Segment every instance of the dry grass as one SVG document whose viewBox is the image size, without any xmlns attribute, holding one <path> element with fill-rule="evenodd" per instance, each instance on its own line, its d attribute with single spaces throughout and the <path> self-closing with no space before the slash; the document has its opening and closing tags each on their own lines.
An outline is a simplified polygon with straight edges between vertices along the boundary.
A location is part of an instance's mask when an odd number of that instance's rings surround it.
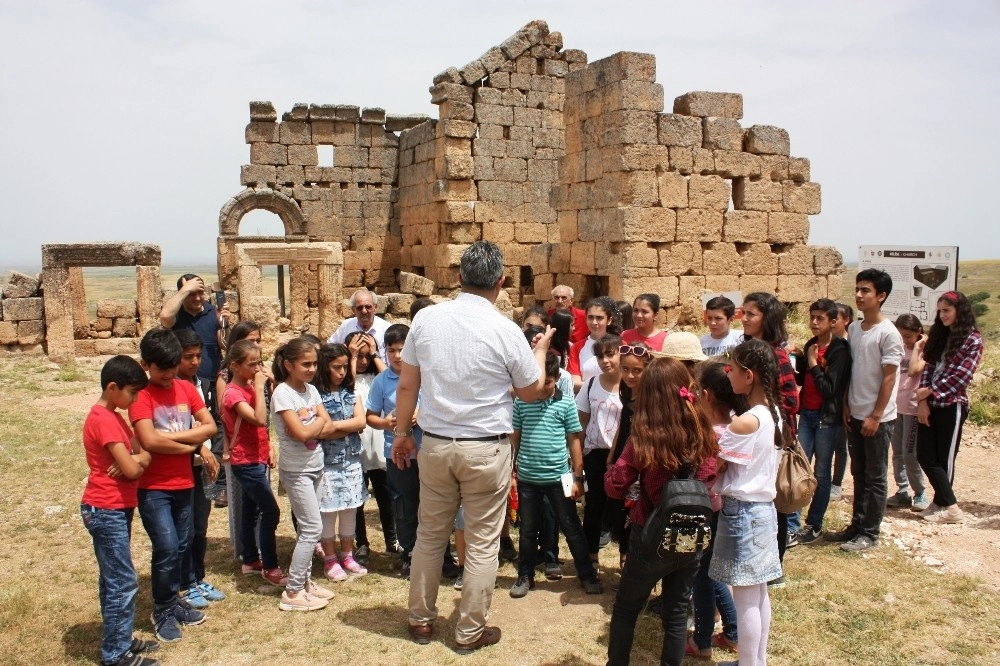
<svg viewBox="0 0 1000 666">
<path fill-rule="evenodd" d="M 225 511 L 212 512 L 208 563 L 211 578 L 230 598 L 209 608 L 206 624 L 186 629 L 184 641 L 163 649 L 162 658 L 166 664 L 339 663 L 460 664 L 546 664 L 567 666 L 604 663 L 612 596 L 587 597 L 571 577 L 557 584 L 543 582 L 524 600 L 512 600 L 506 593 L 515 573 L 511 564 L 503 567 L 490 618 L 504 629 L 501 645 L 464 658 L 450 651 L 458 592 L 441 587 L 438 639 L 427 647 L 415 647 L 405 636 L 407 584 L 395 575 L 394 561 L 373 556 L 372 575 L 335 587 L 340 594 L 325 611 L 306 614 L 279 613 L 275 593 L 260 588 L 259 579 L 242 577 L 229 555 Z M 39 360 L 0 360 L 0 466 L 5 492 L 0 503 L 4 517 L 0 533 L 0 641 L 4 664 L 84 664 L 96 662 L 101 631 L 92 545 L 76 511 L 86 471 L 79 433 L 84 414 L 96 396 L 97 363 L 81 361 L 69 382 Z M 807 664 L 980 664 L 1000 661 L 995 619 L 1000 617 L 1000 597 L 983 589 L 976 578 L 938 574 L 912 562 L 890 545 L 865 558 L 845 554 L 829 545 L 791 550 L 786 562 L 789 587 L 772 593 L 774 613 L 770 654 L 772 666 Z M 150 586 L 148 572 L 149 542 L 136 517 L 132 552 L 141 576 L 136 631 L 149 638 Z M 656 664 L 661 634 L 657 619 L 641 618 L 633 664 Z M 292 531 L 286 517 L 279 530 L 279 555 L 286 563 L 292 547 Z M 606 587 L 615 579 L 617 554 L 612 547 L 602 552 Z M 845 521 L 845 504 L 836 504 L 831 529 Z M 369 531 L 376 549 L 381 545 L 377 528 Z M 367 524 L 378 525 L 373 513 Z"/>
</svg>

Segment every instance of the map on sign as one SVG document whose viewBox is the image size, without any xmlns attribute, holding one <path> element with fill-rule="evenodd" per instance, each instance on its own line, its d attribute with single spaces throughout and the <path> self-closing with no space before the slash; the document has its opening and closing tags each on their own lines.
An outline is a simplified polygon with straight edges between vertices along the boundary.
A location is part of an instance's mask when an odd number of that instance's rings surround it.
<svg viewBox="0 0 1000 666">
<path fill-rule="evenodd" d="M 941 294 L 949 290 L 957 289 L 957 273 L 959 248 L 955 246 L 859 246 L 859 271 L 868 268 L 876 268 L 887 272 L 893 279 L 893 288 L 882 308 L 882 313 L 891 320 L 905 313 L 915 314 L 924 324 L 932 324 L 936 313 L 936 303 Z"/>
</svg>

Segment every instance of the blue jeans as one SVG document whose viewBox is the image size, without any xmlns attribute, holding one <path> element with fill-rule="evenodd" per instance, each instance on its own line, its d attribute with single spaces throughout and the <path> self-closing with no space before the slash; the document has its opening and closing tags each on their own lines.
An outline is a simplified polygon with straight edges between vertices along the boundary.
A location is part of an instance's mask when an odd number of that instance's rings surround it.
<svg viewBox="0 0 1000 666">
<path fill-rule="evenodd" d="M 266 570 L 278 567 L 275 533 L 280 519 L 280 510 L 271 487 L 268 467 L 263 464 L 230 465 L 231 473 L 240 486 L 242 495 L 239 534 L 243 564 L 253 564 L 256 560 L 259 552 L 261 563 Z"/>
<path fill-rule="evenodd" d="M 732 642 L 738 642 L 737 623 L 737 615 L 732 595 L 727 585 L 711 579 L 708 573 L 713 551 L 714 538 L 702 555 L 698 571 L 694 579 L 692 596 L 695 618 L 694 641 L 699 649 L 709 649 L 712 645 L 712 635 L 714 628 L 715 610 L 717 606 L 723 623 L 723 634 Z M 717 532 L 719 511 L 712 514 L 711 527 L 713 535 Z"/>
<path fill-rule="evenodd" d="M 841 427 L 839 424 L 828 425 L 821 423 L 819 410 L 804 410 L 799 413 L 799 425 L 798 436 L 808 460 L 814 463 L 814 471 L 818 484 L 806 516 L 806 524 L 817 530 L 821 530 L 824 517 L 828 507 L 832 483 L 833 459 Z"/>
<path fill-rule="evenodd" d="M 868 438 L 861 434 L 862 420 L 851 418 L 848 439 L 851 461 L 851 471 L 855 487 L 852 517 L 852 525 L 859 533 L 872 539 L 878 539 L 886 505 L 888 484 L 887 478 L 890 443 L 890 434 L 894 427 L 894 420 L 880 423 L 874 435 Z"/>
<path fill-rule="evenodd" d="M 661 619 L 663 630 L 663 641 L 660 659 L 660 664 L 671 666 L 681 666 L 685 651 L 687 611 L 691 597 L 692 585 L 702 554 L 675 555 L 665 559 L 648 560 L 643 557 L 640 541 L 642 526 L 636 526 L 631 532 L 630 547 L 622 573 L 619 590 L 615 599 L 610 623 L 608 643 L 608 666 L 617 666 L 629 663 L 637 619 L 656 583 L 662 580 L 662 596 Z"/>
<path fill-rule="evenodd" d="M 138 585 L 138 579 L 132 560 L 130 546 L 131 527 L 134 509 L 102 509 L 81 503 L 80 509 L 83 523 L 91 535 L 99 570 L 99 597 L 102 619 L 102 632 L 101 655 L 102 661 L 110 663 L 120 658 L 131 646 L 135 612 L 135 602 Z"/>
<path fill-rule="evenodd" d="M 192 496 L 192 530 L 189 556 L 182 562 L 181 575 L 182 586 L 186 587 L 205 579 L 205 557 L 207 550 L 207 533 L 212 504 L 206 495 L 203 483 L 202 466 L 193 467 L 195 485 L 191 492 Z"/>
<path fill-rule="evenodd" d="M 411 460 L 409 467 L 401 470 L 390 461 L 387 465 L 387 480 L 389 491 L 394 503 L 396 526 L 398 541 L 403 550 L 403 558 L 409 560 L 416 543 L 419 507 L 420 503 L 420 489 L 419 468 L 417 460 Z"/>
<path fill-rule="evenodd" d="M 543 522 L 543 498 L 547 498 L 549 503 L 555 511 L 559 526 L 565 536 L 575 564 L 577 575 L 580 579 L 590 579 L 595 573 L 574 501 L 565 497 L 561 483 L 547 484 L 537 484 L 521 480 L 518 484 L 519 512 L 521 517 L 520 540 L 520 554 L 518 566 L 519 576 L 533 577 L 537 554 L 539 539 Z"/>
<path fill-rule="evenodd" d="M 169 491 L 139 488 L 138 493 L 139 511 L 143 526 L 151 541 L 152 552 L 150 573 L 151 577 L 154 611 L 159 611 L 174 605 L 177 601 L 181 582 L 182 563 L 189 555 L 192 527 L 191 489 Z"/>
</svg>

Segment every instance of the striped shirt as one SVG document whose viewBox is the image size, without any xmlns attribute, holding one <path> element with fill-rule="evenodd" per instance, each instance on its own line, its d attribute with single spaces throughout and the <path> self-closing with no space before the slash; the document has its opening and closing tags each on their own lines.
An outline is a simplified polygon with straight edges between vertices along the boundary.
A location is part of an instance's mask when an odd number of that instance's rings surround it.
<svg viewBox="0 0 1000 666">
<path fill-rule="evenodd" d="M 582 432 L 582 427 L 575 404 L 568 396 L 557 389 L 553 397 L 527 404 L 519 399 L 514 400 L 513 430 L 521 432 L 517 458 L 517 470 L 518 480 L 539 484 L 552 484 L 560 482 L 560 476 L 569 471 L 567 455 L 567 435 Z"/>
</svg>

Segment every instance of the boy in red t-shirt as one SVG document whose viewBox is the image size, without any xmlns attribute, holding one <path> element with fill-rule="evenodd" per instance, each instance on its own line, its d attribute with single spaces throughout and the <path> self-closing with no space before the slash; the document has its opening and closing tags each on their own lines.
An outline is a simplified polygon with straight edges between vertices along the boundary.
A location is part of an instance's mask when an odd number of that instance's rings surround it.
<svg viewBox="0 0 1000 666">
<path fill-rule="evenodd" d="M 189 556 L 192 528 L 192 489 L 194 485 L 191 457 L 216 433 L 216 425 L 198 390 L 191 383 L 175 380 L 183 349 L 175 334 L 168 329 L 155 329 L 146 333 L 140 343 L 142 365 L 149 375 L 149 383 L 129 409 L 129 417 L 141 444 L 151 455 L 150 465 L 140 481 L 137 496 L 140 516 L 152 545 L 151 578 L 154 608 L 152 619 L 157 638 L 165 643 L 182 639 L 180 624 L 195 625 L 205 621 L 205 615 L 179 597 L 182 560 Z"/>
<path fill-rule="evenodd" d="M 136 399 L 138 393 L 149 382 L 141 366 L 129 356 L 114 356 L 103 366 L 101 374 L 102 396 L 88 414 L 83 427 L 83 442 L 90 471 L 81 502 L 81 517 L 91 535 L 99 568 L 99 592 L 103 629 L 101 656 L 103 665 L 157 666 L 159 661 L 141 656 L 141 653 L 154 651 L 160 646 L 154 641 L 146 641 L 132 637 L 138 581 L 130 550 L 131 525 L 137 501 L 137 479 L 142 476 L 151 459 L 150 454 L 141 447 L 117 409 L 127 409 Z"/>
</svg>

